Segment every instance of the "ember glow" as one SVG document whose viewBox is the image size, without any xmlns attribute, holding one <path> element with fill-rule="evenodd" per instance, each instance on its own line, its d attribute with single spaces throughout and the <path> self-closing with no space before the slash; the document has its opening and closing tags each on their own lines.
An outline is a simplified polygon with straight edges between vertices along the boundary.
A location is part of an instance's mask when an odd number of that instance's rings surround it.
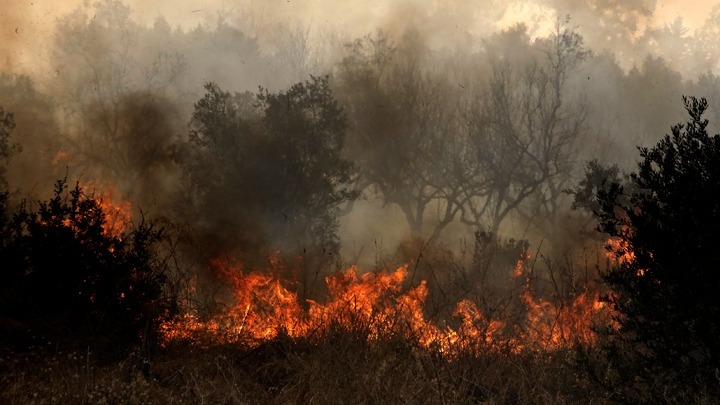
<svg viewBox="0 0 720 405">
<path fill-rule="evenodd" d="M 570 302 L 553 303 L 534 296 L 527 276 L 520 302 L 524 305 L 525 316 L 520 320 L 492 319 L 485 314 L 474 301 L 465 299 L 457 303 L 453 312 L 453 319 L 441 320 L 429 319 L 424 312 L 429 290 L 425 280 L 413 286 L 406 286 L 408 272 L 406 264 L 394 270 L 359 274 L 355 266 L 326 278 L 327 298 L 325 303 L 308 300 L 301 303 L 296 293 L 287 287 L 288 283 L 264 272 L 246 271 L 239 265 L 226 266 L 215 260 L 211 265 L 225 277 L 234 295 L 233 302 L 224 310 L 202 320 L 193 310 L 162 326 L 162 334 L 166 345 L 175 341 L 183 341 L 202 346 L 221 343 L 230 344 L 256 345 L 283 335 L 292 338 L 320 338 L 337 330 L 359 333 L 370 341 L 394 338 L 401 338 L 450 356 L 467 351 L 476 352 L 504 348 L 516 352 L 527 350 L 557 350 L 576 344 L 593 344 L 597 341 L 593 327 L 608 321 L 608 310 L 595 293 L 585 291 Z M 519 263 L 521 276 L 525 275 L 527 254 Z"/>
<path fill-rule="evenodd" d="M 116 238 L 121 238 L 132 220 L 132 206 L 129 200 L 118 200 L 116 196 L 115 186 L 109 183 L 103 185 L 87 183 L 80 185 L 80 201 L 93 201 L 102 212 L 103 216 L 102 222 L 103 234 L 105 236 Z M 81 208 L 75 206 L 74 218 L 66 218 L 62 220 L 63 226 L 75 229 L 75 222 L 79 216 L 84 215 Z"/>
</svg>

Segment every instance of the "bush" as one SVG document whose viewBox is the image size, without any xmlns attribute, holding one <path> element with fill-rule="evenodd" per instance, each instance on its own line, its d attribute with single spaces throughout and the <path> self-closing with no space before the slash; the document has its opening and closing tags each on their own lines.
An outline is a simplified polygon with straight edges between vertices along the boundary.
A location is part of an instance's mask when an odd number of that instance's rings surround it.
<svg viewBox="0 0 720 405">
<path fill-rule="evenodd" d="M 141 341 L 152 342 L 154 328 L 160 319 L 170 308 L 171 301 L 163 295 L 165 276 L 154 261 L 153 246 L 162 236 L 162 231 L 142 221 L 135 229 L 115 235 L 103 229 L 107 217 L 98 201 L 85 195 L 77 184 L 68 194 L 65 179 L 57 182 L 54 195 L 49 201 L 39 203 L 35 211 L 24 202 L 12 216 L 3 215 L 7 219 L 0 224 L 0 324 L 7 343 L 23 344 L 29 336 L 42 336 L 64 346 L 89 347 L 103 351 L 108 355 L 123 354 L 124 350 Z"/>
</svg>

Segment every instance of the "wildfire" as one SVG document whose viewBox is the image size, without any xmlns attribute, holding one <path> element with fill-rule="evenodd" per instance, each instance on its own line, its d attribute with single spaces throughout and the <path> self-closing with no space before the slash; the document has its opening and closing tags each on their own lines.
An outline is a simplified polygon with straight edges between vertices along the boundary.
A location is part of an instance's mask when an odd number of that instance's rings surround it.
<svg viewBox="0 0 720 405">
<path fill-rule="evenodd" d="M 84 193 L 80 197 L 81 200 L 91 200 L 95 202 L 102 212 L 104 216 L 102 224 L 103 232 L 104 236 L 117 237 L 121 237 L 127 227 L 130 223 L 132 218 L 131 209 L 131 203 L 127 200 L 119 202 L 114 198 L 115 192 L 115 186 L 111 184 L 101 187 L 91 184 L 82 184 L 80 190 L 92 190 L 89 196 Z M 66 218 L 61 221 L 64 226 L 75 229 L 73 219 Z M 79 211 L 72 214 L 78 215 Z"/>
<path fill-rule="evenodd" d="M 97 202 L 105 215 L 105 219 L 103 225 L 104 234 L 108 236 L 119 237 L 125 230 L 130 223 L 132 218 L 132 212 L 130 200 L 118 200 L 115 185 L 110 183 L 105 184 L 87 183 L 82 185 L 82 189 L 87 190 L 91 190 L 91 198 Z"/>
<path fill-rule="evenodd" d="M 586 290 L 581 293 L 571 302 L 567 304 L 559 303 L 555 304 L 541 299 L 535 298 L 530 291 L 526 290 L 522 297 L 528 308 L 527 321 L 526 341 L 543 348 L 557 349 L 576 343 L 593 344 L 597 341 L 593 329 L 606 313 L 606 303 L 600 301 L 598 293 L 592 293 Z"/>
<path fill-rule="evenodd" d="M 611 238 L 606 243 L 606 256 L 614 263 L 622 265 L 628 265 L 634 263 L 636 260 L 636 256 L 627 240 L 616 238 Z M 640 268 L 635 271 L 636 276 L 641 277 L 645 276 L 647 272 L 646 269 Z"/>
<path fill-rule="evenodd" d="M 618 238 L 612 238 L 607 240 L 606 244 L 607 248 L 606 255 L 612 262 L 620 264 L 627 264 L 631 263 L 635 261 L 635 255 L 631 248 L 626 240 Z"/>
<path fill-rule="evenodd" d="M 56 153 L 52 160 L 52 164 L 55 166 L 68 165 L 73 161 L 72 156 L 69 152 L 61 150 Z"/>
<path fill-rule="evenodd" d="M 287 288 L 282 281 L 265 272 L 245 272 L 241 266 L 225 266 L 216 261 L 210 264 L 226 277 L 234 296 L 232 304 L 226 310 L 202 320 L 197 314 L 189 313 L 175 320 L 164 324 L 161 331 L 166 342 L 181 340 L 201 345 L 217 343 L 239 343 L 252 345 L 275 338 L 281 334 L 294 338 L 317 338 L 338 329 L 359 332 L 370 340 L 398 337 L 416 342 L 422 347 L 435 349 L 447 355 L 469 350 L 476 351 L 509 346 L 513 351 L 549 349 L 559 349 L 576 343 L 593 344 L 596 339 L 592 327 L 607 312 L 604 303 L 600 302 L 597 295 L 585 291 L 568 304 L 556 304 L 534 297 L 527 281 L 521 299 L 526 308 L 526 317 L 520 325 L 510 325 L 509 321 L 488 318 L 472 300 L 461 300 L 453 312 L 454 320 L 432 321 L 425 316 L 424 308 L 429 292 L 425 280 L 413 287 L 406 287 L 407 265 L 394 270 L 359 275 L 356 266 L 327 277 L 327 301 L 323 303 L 308 300 L 302 305 L 296 294 Z M 524 275 L 522 266 L 515 274 Z M 525 266 L 526 256 L 519 265 Z"/>
</svg>

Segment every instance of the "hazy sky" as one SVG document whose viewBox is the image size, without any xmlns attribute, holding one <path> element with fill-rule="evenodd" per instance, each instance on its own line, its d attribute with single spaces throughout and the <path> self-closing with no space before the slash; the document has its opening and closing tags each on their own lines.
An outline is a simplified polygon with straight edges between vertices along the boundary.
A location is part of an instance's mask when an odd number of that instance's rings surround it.
<svg viewBox="0 0 720 405">
<path fill-rule="evenodd" d="M 278 24 L 287 24 L 293 27 L 311 27 L 315 35 L 321 36 L 328 31 L 342 31 L 353 37 L 369 34 L 379 28 L 390 30 L 412 25 L 422 31 L 426 39 L 441 44 L 467 41 L 468 35 L 486 35 L 520 22 L 527 23 L 531 34 L 541 35 L 554 24 L 556 16 L 569 14 L 573 18 L 573 10 L 583 10 L 585 14 L 572 21 L 578 23 L 580 31 L 597 27 L 596 10 L 586 4 L 618 4 L 626 9 L 641 10 L 644 4 L 654 5 L 653 14 L 639 23 L 659 27 L 681 17 L 691 33 L 703 23 L 719 0 L 697 0 L 689 8 L 687 0 L 204 0 L 123 0 L 134 10 L 133 19 L 147 26 L 163 15 L 171 26 L 187 29 L 198 24 L 214 24 L 219 16 L 225 16 L 230 23 L 244 21 L 239 28 L 251 34 L 261 32 L 262 36 L 269 35 Z M 57 20 L 83 4 L 83 0 L 0 0 L 0 72 L 28 73 L 39 78 L 38 82 L 52 83 L 57 76 L 48 51 L 53 42 L 53 32 Z M 402 214 L 376 209 L 368 203 L 360 202 L 355 206 L 354 219 L 348 216 L 343 219 L 343 247 L 355 255 L 378 235 L 383 235 L 389 247 L 395 246 L 388 241 L 402 238 L 406 231 L 406 227 L 387 224 L 403 224 Z M 624 62 L 633 63 L 633 57 L 643 58 L 644 55 L 626 55 Z M 599 8 L 609 15 L 616 16 L 611 9 Z M 550 4 L 568 9 L 551 9 Z M 618 42 L 607 42 L 619 47 Z M 216 80 L 211 75 L 207 80 Z"/>
<path fill-rule="evenodd" d="M 386 27 L 400 20 L 425 21 L 432 15 L 434 22 L 431 31 L 442 31 L 442 38 L 453 38 L 453 29 L 480 33 L 523 21 L 528 22 L 532 29 L 542 30 L 542 24 L 551 24 L 554 14 L 547 6 L 550 0 L 519 0 L 513 1 L 493 0 L 256 0 L 125 0 L 134 11 L 134 19 L 149 24 L 162 14 L 174 26 L 190 27 L 200 23 L 215 20 L 219 14 L 234 16 L 252 11 L 254 23 L 259 26 L 270 27 L 276 23 L 308 24 L 320 31 L 325 28 L 346 30 L 352 35 L 361 35 L 372 31 L 377 27 Z M 49 43 L 55 19 L 82 4 L 84 0 L 0 0 L 0 54 L 3 68 L 19 72 L 36 72 L 51 68 L 43 67 L 45 45 Z M 691 31 L 702 23 L 718 0 L 697 0 L 689 8 L 686 0 L 657 0 L 651 24 L 659 27 L 681 15 Z"/>
<path fill-rule="evenodd" d="M 454 6 L 463 2 L 464 8 L 477 9 L 498 8 L 508 3 L 531 4 L 539 4 L 543 1 L 517 1 L 493 0 L 460 1 L 430 0 L 289 0 L 263 0 L 253 2 L 263 4 L 266 9 L 281 10 L 279 17 L 297 16 L 303 19 L 309 19 L 319 23 L 331 23 L 346 26 L 352 24 L 364 31 L 384 18 L 383 14 L 400 5 L 407 4 L 429 11 L 450 4 Z M 254 1 L 230 0 L 129 0 L 125 1 L 136 11 L 136 18 L 150 22 L 160 15 L 164 15 L 168 20 L 178 24 L 194 24 L 208 17 L 214 17 L 219 9 L 228 13 L 240 11 Z M 661 0 L 656 2 L 654 25 L 661 25 L 681 15 L 689 27 L 694 27 L 703 22 L 712 6 L 718 1 L 710 0 L 700 0 L 692 2 L 691 8 L 686 0 Z M 82 0 L 48 1 L 22 1 L 25 5 L 34 3 L 34 6 L 43 9 L 41 13 L 56 14 L 58 10 L 68 10 L 82 3 Z M 537 12 L 536 7 L 512 7 L 510 13 Z M 523 19 L 523 15 L 508 16 L 508 20 L 515 19 Z"/>
</svg>

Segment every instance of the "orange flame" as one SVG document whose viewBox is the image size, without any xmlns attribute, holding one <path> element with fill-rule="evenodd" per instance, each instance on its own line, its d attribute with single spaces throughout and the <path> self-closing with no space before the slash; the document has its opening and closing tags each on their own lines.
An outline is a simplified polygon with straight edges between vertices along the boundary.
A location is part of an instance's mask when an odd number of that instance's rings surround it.
<svg viewBox="0 0 720 405">
<path fill-rule="evenodd" d="M 593 330 L 607 306 L 605 302 L 600 301 L 598 293 L 591 293 L 587 290 L 578 295 L 572 302 L 564 304 L 560 303 L 556 304 L 534 297 L 527 289 L 522 297 L 528 308 L 527 320 L 526 341 L 545 349 L 557 349 L 571 345 L 575 343 L 590 344 L 596 343 L 596 335 Z"/>
<path fill-rule="evenodd" d="M 622 264 L 626 264 L 631 263 L 635 261 L 635 255 L 631 248 L 626 240 L 618 238 L 611 238 L 607 240 L 606 245 L 608 249 L 606 252 L 606 257 L 615 263 Z"/>
<path fill-rule="evenodd" d="M 429 321 L 424 314 L 424 306 L 429 292 L 425 280 L 412 288 L 404 288 L 408 266 L 401 266 L 397 270 L 358 275 L 357 267 L 353 267 L 326 278 L 328 296 L 326 304 L 308 300 L 304 309 L 296 294 L 288 289 L 280 280 L 266 273 L 254 272 L 245 273 L 240 266 L 223 266 L 218 261 L 211 263 L 228 281 L 235 300 L 228 309 L 204 320 L 190 313 L 163 325 L 161 331 L 165 342 L 181 340 L 201 345 L 220 343 L 240 343 L 252 345 L 275 338 L 281 334 L 294 338 L 317 338 L 338 329 L 360 332 L 370 340 L 398 337 L 416 342 L 422 347 L 435 349 L 447 355 L 464 351 L 477 351 L 509 346 L 513 350 L 555 350 L 575 344 L 593 344 L 596 340 L 592 326 L 607 313 L 605 304 L 599 301 L 598 295 L 585 291 L 567 305 L 556 305 L 533 296 L 528 282 L 521 298 L 527 309 L 526 319 L 520 328 L 511 328 L 506 321 L 487 318 L 473 301 L 461 300 L 452 313 L 459 322 L 457 327 L 451 327 L 445 322 L 438 323 Z M 518 263 L 520 275 L 526 264 Z"/>
<path fill-rule="evenodd" d="M 130 200 L 123 200 L 119 201 L 116 197 L 116 188 L 114 184 L 108 183 L 99 184 L 87 183 L 82 185 L 82 190 L 91 190 L 90 197 L 96 201 L 105 215 L 105 219 L 103 225 L 103 231 L 106 236 L 117 237 L 121 236 L 131 221 L 132 217 L 132 212 Z"/>
<path fill-rule="evenodd" d="M 103 230 L 103 235 L 111 237 L 121 237 L 127 227 L 131 221 L 131 203 L 127 200 L 117 202 L 114 197 L 115 191 L 115 186 L 111 184 L 104 187 L 99 187 L 88 184 L 84 184 L 79 187 L 83 190 L 92 190 L 89 196 L 84 192 L 80 198 L 84 200 L 93 200 L 103 212 L 104 216 L 102 224 Z M 67 218 L 62 220 L 62 225 L 74 229 L 74 224 L 73 219 Z M 72 214 L 75 215 L 83 215 L 79 211 Z"/>
<path fill-rule="evenodd" d="M 627 240 L 618 238 L 609 238 L 606 243 L 606 257 L 614 263 L 622 265 L 628 265 L 634 263 L 636 260 L 636 256 L 632 248 Z M 642 268 L 638 268 L 635 273 L 637 277 L 642 277 L 647 274 L 647 270 Z"/>
</svg>

